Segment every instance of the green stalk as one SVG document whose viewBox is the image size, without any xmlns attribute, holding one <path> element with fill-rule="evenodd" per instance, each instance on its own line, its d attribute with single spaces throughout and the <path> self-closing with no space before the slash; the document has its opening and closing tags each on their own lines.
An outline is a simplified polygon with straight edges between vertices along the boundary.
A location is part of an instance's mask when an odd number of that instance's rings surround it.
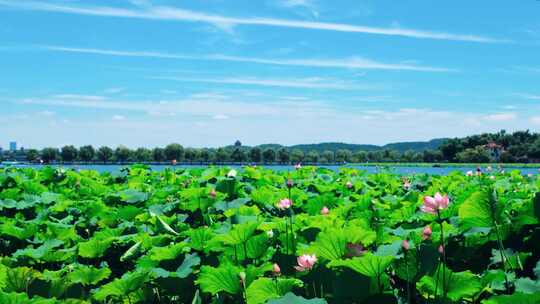
<svg viewBox="0 0 540 304">
<path fill-rule="evenodd" d="M 285 234 L 286 242 L 285 246 L 286 248 L 286 252 L 287 256 L 289 254 L 289 250 L 288 245 L 289 247 L 288 232 L 289 232 L 288 227 L 288 223 L 286 219 L 285 220 Z"/>
<path fill-rule="evenodd" d="M 442 281 L 443 295 L 444 299 L 446 298 L 446 294 L 447 290 L 445 274 L 446 262 L 446 252 L 444 244 L 444 237 L 443 222 L 440 216 L 440 212 L 438 209 L 437 213 L 439 221 L 441 233 L 441 237 L 440 246 L 442 246 L 442 260 L 443 266 L 442 270 L 443 274 Z"/>
<path fill-rule="evenodd" d="M 495 220 L 494 222 L 495 228 L 499 249 L 501 260 L 503 264 L 503 268 L 505 275 L 505 290 L 508 294 L 509 284 L 507 274 L 506 257 L 504 253 L 504 247 L 502 243 L 499 231 L 497 222 Z"/>
<path fill-rule="evenodd" d="M 247 250 L 247 242 L 243 242 L 244 258 L 244 260 L 247 260 L 248 259 Z"/>
<path fill-rule="evenodd" d="M 407 303 L 410 304 L 410 286 L 409 281 L 410 279 L 409 274 L 408 263 L 407 254 L 407 250 L 405 250 L 404 253 L 406 269 L 407 281 L 406 279 L 407 297 Z"/>
</svg>

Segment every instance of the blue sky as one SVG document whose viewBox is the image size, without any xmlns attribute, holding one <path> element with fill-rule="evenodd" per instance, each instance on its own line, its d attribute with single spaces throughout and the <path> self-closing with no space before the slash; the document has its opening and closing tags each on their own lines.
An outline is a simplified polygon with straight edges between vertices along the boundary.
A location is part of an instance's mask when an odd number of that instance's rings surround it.
<svg viewBox="0 0 540 304">
<path fill-rule="evenodd" d="M 8 141 L 15 140 L 25 147 L 61 146 L 67 144 L 119 145 L 151 147 L 176 142 L 195 147 L 227 145 L 239 139 L 245 144 L 277 143 L 288 144 L 333 141 L 376 144 L 468 135 L 487 131 L 528 129 L 538 131 L 540 127 L 540 2 L 532 0 L 509 1 L 449 1 L 301 0 L 213 0 L 185 1 L 135 0 L 95 1 L 44 1 L 0 0 L 0 146 L 7 148 Z"/>
</svg>

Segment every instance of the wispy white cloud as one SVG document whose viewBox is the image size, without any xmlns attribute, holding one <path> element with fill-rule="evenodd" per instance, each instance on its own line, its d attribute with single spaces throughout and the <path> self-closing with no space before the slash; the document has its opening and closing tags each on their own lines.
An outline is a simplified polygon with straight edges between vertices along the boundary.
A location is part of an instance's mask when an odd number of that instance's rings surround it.
<svg viewBox="0 0 540 304">
<path fill-rule="evenodd" d="M 82 6 L 71 4 L 56 4 L 37 1 L 14 1 L 0 0 L 0 6 L 17 9 L 54 12 L 95 16 L 149 19 L 160 20 L 172 20 L 190 22 L 207 23 L 223 27 L 228 27 L 240 25 L 268 26 L 344 32 L 397 36 L 425 39 L 448 40 L 488 43 L 501 42 L 505 41 L 484 36 L 467 34 L 459 34 L 393 27 L 386 28 L 336 23 L 303 21 L 295 20 L 258 17 L 231 17 L 211 14 L 166 6 L 155 6 L 145 5 L 132 8 L 124 8 L 104 6 Z"/>
<path fill-rule="evenodd" d="M 109 94 L 115 94 L 125 91 L 125 88 L 119 87 L 113 87 L 111 88 L 106 89 L 105 88 L 104 93 Z"/>
<path fill-rule="evenodd" d="M 540 116 L 535 116 L 530 118 L 530 122 L 532 123 L 540 126 Z"/>
<path fill-rule="evenodd" d="M 314 59 L 310 58 L 294 59 L 270 59 L 253 57 L 233 56 L 217 54 L 215 55 L 203 55 L 197 56 L 149 51 L 125 51 L 104 49 L 86 48 L 78 48 L 59 46 L 40 46 L 41 49 L 60 52 L 78 53 L 113 56 L 130 57 L 144 57 L 168 59 L 189 60 L 223 61 L 230 62 L 239 62 L 261 64 L 289 66 L 317 67 L 324 68 L 363 69 L 386 70 L 402 70 L 426 72 L 453 72 L 458 70 L 448 68 L 425 66 L 411 64 L 395 63 L 385 63 L 358 57 L 354 57 L 342 59 Z"/>
<path fill-rule="evenodd" d="M 494 122 L 507 121 L 511 121 L 516 119 L 517 118 L 517 114 L 515 113 L 494 113 L 496 114 L 491 114 L 483 116 L 482 118 L 485 120 Z"/>
<path fill-rule="evenodd" d="M 89 95 L 69 94 L 59 94 L 57 95 L 53 95 L 53 97 L 58 99 L 73 100 L 97 101 L 103 100 L 107 99 L 103 96 L 93 95 Z"/>
<path fill-rule="evenodd" d="M 126 117 L 122 115 L 116 114 L 117 115 L 113 115 L 112 120 L 117 121 L 122 121 L 126 120 Z"/>
<path fill-rule="evenodd" d="M 277 0 L 276 3 L 279 6 L 286 8 L 294 8 L 299 7 L 304 8 L 310 11 L 313 16 L 313 17 L 317 18 L 319 17 L 319 13 L 316 5 L 314 1 L 315 0 Z"/>
<path fill-rule="evenodd" d="M 525 93 L 516 93 L 518 94 L 514 94 L 516 95 L 526 99 L 535 100 L 540 100 L 540 95 L 531 94 Z"/>
<path fill-rule="evenodd" d="M 213 119 L 218 120 L 224 120 L 229 119 L 229 116 L 222 114 L 217 114 L 213 116 Z"/>
<path fill-rule="evenodd" d="M 300 88 L 321 89 L 348 90 L 363 90 L 376 88 L 374 86 L 364 85 L 332 79 L 320 78 L 298 78 L 282 79 L 254 78 L 253 77 L 247 78 L 243 77 L 229 78 L 198 78 L 176 77 L 161 77 L 157 76 L 155 77 L 148 77 L 152 79 L 163 80 L 169 80 L 183 82 L 198 82 L 207 83 L 230 84 L 250 85 L 261 86 L 277 87 Z"/>
</svg>

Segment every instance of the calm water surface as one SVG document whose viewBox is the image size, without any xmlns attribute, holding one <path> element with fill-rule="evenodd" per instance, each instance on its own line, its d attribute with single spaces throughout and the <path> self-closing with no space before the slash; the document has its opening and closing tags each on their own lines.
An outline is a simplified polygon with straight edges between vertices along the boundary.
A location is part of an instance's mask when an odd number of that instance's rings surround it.
<svg viewBox="0 0 540 304">
<path fill-rule="evenodd" d="M 417 174 L 446 175 L 453 171 L 466 172 L 470 170 L 476 170 L 476 167 L 469 166 L 457 167 L 426 167 L 420 166 L 416 167 L 406 166 L 376 166 L 354 165 L 338 166 L 334 165 L 330 166 L 325 166 L 323 165 L 318 167 L 338 170 L 343 167 L 354 168 L 366 171 L 370 173 L 375 173 L 383 171 L 389 171 L 398 174 L 408 175 L 409 174 Z M 99 172 L 118 172 L 127 166 L 121 165 L 54 165 L 51 167 L 60 167 L 68 169 L 83 170 L 95 170 Z M 507 168 L 506 171 L 518 170 L 523 174 L 535 174 L 539 173 L 539 168 Z M 294 170 L 294 166 L 277 166 L 265 166 L 269 169 L 280 171 Z M 168 168 L 174 167 L 167 165 L 151 165 L 150 168 L 155 171 L 161 171 Z M 204 165 L 178 165 L 173 168 L 204 168 Z M 44 167 L 39 165 L 17 165 L 14 167 L 29 167 L 38 169 Z M 236 166 L 232 165 L 226 167 L 235 168 L 240 168 L 243 166 Z"/>
</svg>

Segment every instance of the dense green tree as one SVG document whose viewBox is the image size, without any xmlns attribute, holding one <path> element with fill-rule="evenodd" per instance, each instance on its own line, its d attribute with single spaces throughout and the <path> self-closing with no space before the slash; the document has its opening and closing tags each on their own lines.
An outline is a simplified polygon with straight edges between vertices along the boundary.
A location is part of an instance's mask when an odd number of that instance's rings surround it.
<svg viewBox="0 0 540 304">
<path fill-rule="evenodd" d="M 111 148 L 106 146 L 103 146 L 99 148 L 96 153 L 98 160 L 102 161 L 103 162 L 107 162 L 111 160 L 113 158 L 114 152 Z"/>
<path fill-rule="evenodd" d="M 335 158 L 336 162 L 340 162 L 341 163 L 346 162 L 350 162 L 352 157 L 352 152 L 346 149 L 338 149 L 335 154 Z"/>
<path fill-rule="evenodd" d="M 70 162 L 71 162 L 77 159 L 78 151 L 73 145 L 68 145 L 61 148 L 61 150 L 60 155 L 63 161 Z"/>
<path fill-rule="evenodd" d="M 275 162 L 276 158 L 276 154 L 274 149 L 270 148 L 263 150 L 263 159 L 265 163 L 271 163 Z"/>
<path fill-rule="evenodd" d="M 88 162 L 93 160 L 95 156 L 95 151 L 92 145 L 86 145 L 79 148 L 79 159 L 83 161 Z"/>
<path fill-rule="evenodd" d="M 191 162 L 196 161 L 199 157 L 200 152 L 198 149 L 192 148 L 186 148 L 184 151 L 184 156 L 185 160 Z"/>
<path fill-rule="evenodd" d="M 422 161 L 432 163 L 430 162 L 435 162 L 443 160 L 443 155 L 441 151 L 439 150 L 424 150 L 422 153 Z"/>
<path fill-rule="evenodd" d="M 323 152 L 321 156 L 323 162 L 331 163 L 335 161 L 334 154 L 334 152 L 329 150 L 327 150 Z"/>
<path fill-rule="evenodd" d="M 300 163 L 303 161 L 304 161 L 305 156 L 303 151 L 299 149 L 293 149 L 290 154 L 290 158 L 291 162 L 295 164 Z"/>
<path fill-rule="evenodd" d="M 199 159 L 204 162 L 209 162 L 211 159 L 211 153 L 209 149 L 205 148 L 204 148 L 200 150 Z"/>
<path fill-rule="evenodd" d="M 316 151 L 309 151 L 305 157 L 305 160 L 310 163 L 317 163 L 319 160 L 319 153 Z"/>
<path fill-rule="evenodd" d="M 247 158 L 245 153 L 244 150 L 243 150 L 239 148 L 235 148 L 231 154 L 231 159 L 235 162 L 244 162 Z"/>
<path fill-rule="evenodd" d="M 164 149 L 162 148 L 157 147 L 152 150 L 152 157 L 153 161 L 157 162 L 161 162 L 165 161 L 166 157 L 165 159 Z"/>
<path fill-rule="evenodd" d="M 277 153 L 277 157 L 280 163 L 284 164 L 289 163 L 290 157 L 289 151 L 285 148 L 280 148 Z"/>
<path fill-rule="evenodd" d="M 215 161 L 218 162 L 224 162 L 229 161 L 230 156 L 228 150 L 227 150 L 223 148 L 219 148 L 216 150 L 215 157 Z"/>
<path fill-rule="evenodd" d="M 115 149 L 114 156 L 117 162 L 125 162 L 129 160 L 131 156 L 132 152 L 130 149 L 125 146 L 121 145 Z"/>
<path fill-rule="evenodd" d="M 153 158 L 153 156 L 152 151 L 146 148 L 140 147 L 142 148 L 137 148 L 133 153 L 133 157 L 135 161 L 140 162 L 148 162 L 152 160 Z"/>
<path fill-rule="evenodd" d="M 41 152 L 41 159 L 46 163 L 48 163 L 54 161 L 58 158 L 59 154 L 59 152 L 57 148 L 49 147 L 48 148 L 44 148 Z"/>
<path fill-rule="evenodd" d="M 30 150 L 26 150 L 26 160 L 30 162 L 32 162 L 37 161 L 40 155 L 39 156 L 39 151 L 38 151 L 35 149 L 28 149 Z"/>
<path fill-rule="evenodd" d="M 533 159 L 540 160 L 540 138 L 538 138 L 529 146 L 528 157 Z"/>
<path fill-rule="evenodd" d="M 492 161 L 489 154 L 485 149 L 480 146 L 479 146 L 475 148 L 469 148 L 457 153 L 456 156 L 457 161 L 464 163 L 486 163 Z"/>
<path fill-rule="evenodd" d="M 262 152 L 260 148 L 258 147 L 252 147 L 254 148 L 250 149 L 249 156 L 250 161 L 256 163 L 258 163 L 262 161 Z"/>
<path fill-rule="evenodd" d="M 369 161 L 367 152 L 363 151 L 358 151 L 354 153 L 353 157 L 355 162 L 362 163 Z"/>
<path fill-rule="evenodd" d="M 443 158 L 448 161 L 451 162 L 455 161 L 456 155 L 458 152 L 462 150 L 462 146 L 459 141 L 459 139 L 450 139 L 441 145 L 439 148 L 443 155 Z"/>
<path fill-rule="evenodd" d="M 184 154 L 184 149 L 182 145 L 175 143 L 166 146 L 164 152 L 166 159 L 170 161 L 174 160 L 179 161 L 183 160 Z"/>
</svg>

